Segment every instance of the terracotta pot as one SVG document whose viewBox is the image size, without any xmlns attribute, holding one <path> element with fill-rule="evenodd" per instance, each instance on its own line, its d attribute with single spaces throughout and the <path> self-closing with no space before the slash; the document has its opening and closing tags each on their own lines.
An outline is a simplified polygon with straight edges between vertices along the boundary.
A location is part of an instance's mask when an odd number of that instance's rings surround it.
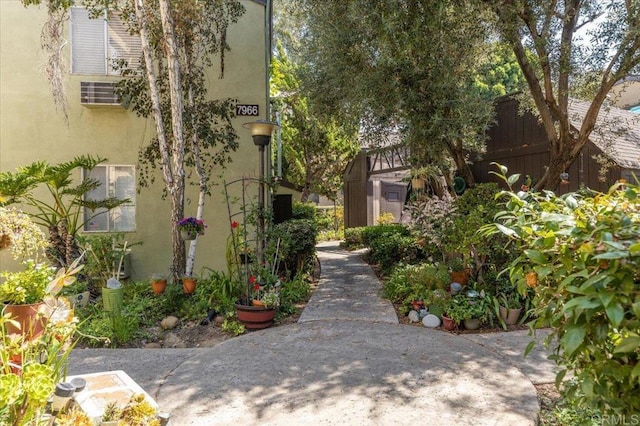
<svg viewBox="0 0 640 426">
<path fill-rule="evenodd" d="M 480 323 L 479 319 L 475 318 L 471 318 L 469 319 L 465 319 L 463 322 L 466 329 L 471 330 L 475 330 L 480 328 Z"/>
<path fill-rule="evenodd" d="M 500 305 L 499 312 L 501 317 L 507 325 L 515 325 L 519 318 L 522 308 L 512 309 L 508 309 Z"/>
<path fill-rule="evenodd" d="M 450 277 L 452 281 L 452 282 L 456 282 L 464 286 L 468 283 L 470 275 L 470 269 L 466 269 L 462 271 L 456 271 L 450 272 Z"/>
<path fill-rule="evenodd" d="M 191 294 L 194 293 L 197 285 L 197 283 L 196 279 L 192 278 L 188 278 L 184 277 L 186 278 L 182 278 L 183 288 L 183 293 L 187 294 Z"/>
<path fill-rule="evenodd" d="M 425 186 L 425 180 L 421 178 L 412 178 L 411 182 L 413 190 L 414 189 L 423 189 Z"/>
<path fill-rule="evenodd" d="M 236 303 L 235 306 L 237 313 L 238 320 L 248 329 L 263 329 L 271 326 L 275 317 L 276 309 L 272 308 L 253 306 L 249 306 Z"/>
<path fill-rule="evenodd" d="M 442 318 L 443 324 L 443 328 L 450 331 L 455 330 L 457 326 L 456 322 L 453 319 L 446 317 L 443 313 Z"/>
<path fill-rule="evenodd" d="M 11 313 L 11 319 L 17 321 L 19 324 L 19 328 L 9 322 L 5 323 L 7 334 L 22 334 L 28 339 L 38 338 L 43 334 L 46 322 L 45 318 L 38 315 L 38 310 L 43 304 L 43 302 L 32 304 L 25 304 L 19 305 L 7 304 L 4 308 L 4 314 Z"/>
<path fill-rule="evenodd" d="M 262 301 L 257 299 L 253 299 L 255 300 L 252 300 L 252 306 L 263 307 L 265 307 L 265 303 Z"/>
<path fill-rule="evenodd" d="M 0 234 L 0 249 L 3 249 L 9 247 L 11 244 L 11 240 L 10 236 L 6 234 L 2 234 L 1 236 Z"/>
<path fill-rule="evenodd" d="M 151 283 L 152 288 L 153 292 L 157 295 L 161 294 L 165 291 L 167 283 L 167 279 L 164 279 L 160 280 L 153 280 Z"/>
</svg>

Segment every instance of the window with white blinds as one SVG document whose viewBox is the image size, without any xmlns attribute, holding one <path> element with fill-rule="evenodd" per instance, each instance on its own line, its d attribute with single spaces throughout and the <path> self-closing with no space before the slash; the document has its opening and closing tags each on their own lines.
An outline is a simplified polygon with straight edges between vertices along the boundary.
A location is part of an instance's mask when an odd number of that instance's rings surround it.
<svg viewBox="0 0 640 426">
<path fill-rule="evenodd" d="M 135 219 L 136 205 L 135 172 L 134 166 L 98 165 L 89 172 L 84 169 L 84 176 L 99 181 L 100 186 L 87 193 L 85 198 L 95 200 L 102 200 L 113 197 L 121 200 L 128 199 L 129 201 L 109 211 L 104 209 L 92 210 L 86 207 L 84 208 L 85 232 L 126 232 L 135 231 L 136 227 Z"/>
<path fill-rule="evenodd" d="M 136 70 L 139 66 L 141 54 L 141 45 L 139 36 L 130 34 L 126 26 L 122 21 L 117 13 L 111 12 L 103 16 L 91 19 L 87 9 L 73 7 L 71 11 L 71 73 L 76 74 L 101 75 L 120 75 L 121 71 L 114 69 L 117 61 L 123 59 L 127 61 L 127 68 Z"/>
</svg>

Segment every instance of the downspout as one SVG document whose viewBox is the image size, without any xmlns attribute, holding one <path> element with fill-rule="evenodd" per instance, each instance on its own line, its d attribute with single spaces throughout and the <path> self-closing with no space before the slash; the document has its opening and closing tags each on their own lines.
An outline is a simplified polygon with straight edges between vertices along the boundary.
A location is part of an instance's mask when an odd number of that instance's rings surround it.
<svg viewBox="0 0 640 426">
<path fill-rule="evenodd" d="M 272 54 L 272 0 L 266 0 L 265 5 L 265 77 L 266 96 L 265 109 L 265 118 L 267 121 L 271 121 L 270 99 L 270 66 Z M 265 178 L 267 178 L 269 183 L 270 183 L 273 177 L 272 156 L 272 148 L 273 143 L 266 146 L 266 154 L 267 158 L 266 165 L 266 171 Z M 272 207 L 272 191 L 268 190 L 266 193 L 266 205 L 271 211 Z"/>
</svg>

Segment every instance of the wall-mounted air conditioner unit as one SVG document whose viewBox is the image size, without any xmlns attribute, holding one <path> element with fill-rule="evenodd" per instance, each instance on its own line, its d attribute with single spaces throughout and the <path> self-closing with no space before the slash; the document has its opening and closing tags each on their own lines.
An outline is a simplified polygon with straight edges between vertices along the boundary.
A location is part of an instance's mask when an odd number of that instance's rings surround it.
<svg viewBox="0 0 640 426">
<path fill-rule="evenodd" d="M 81 82 L 81 104 L 85 106 L 122 106 L 122 102 L 115 91 L 115 83 L 111 82 Z"/>
</svg>

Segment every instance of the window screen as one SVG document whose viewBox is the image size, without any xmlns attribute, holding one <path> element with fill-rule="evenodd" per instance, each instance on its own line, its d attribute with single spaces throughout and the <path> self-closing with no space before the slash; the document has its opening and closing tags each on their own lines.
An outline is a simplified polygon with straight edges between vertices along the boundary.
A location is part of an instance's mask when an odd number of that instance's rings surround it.
<svg viewBox="0 0 640 426">
<path fill-rule="evenodd" d="M 88 232 L 120 232 L 135 231 L 135 170 L 133 166 L 116 166 L 100 165 L 89 172 L 85 171 L 85 175 L 100 182 L 100 186 L 86 194 L 88 199 L 102 200 L 106 198 L 113 197 L 120 199 L 129 199 L 129 202 L 119 206 L 107 212 L 105 209 L 92 210 L 86 207 L 84 213 L 85 225 L 84 230 Z"/>
</svg>

